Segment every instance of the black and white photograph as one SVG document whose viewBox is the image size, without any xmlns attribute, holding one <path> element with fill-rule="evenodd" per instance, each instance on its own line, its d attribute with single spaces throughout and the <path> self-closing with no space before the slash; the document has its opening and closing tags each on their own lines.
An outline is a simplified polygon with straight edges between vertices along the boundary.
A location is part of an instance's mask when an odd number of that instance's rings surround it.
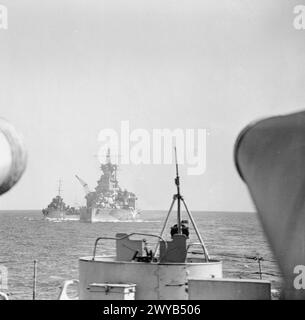
<svg viewBox="0 0 305 320">
<path fill-rule="evenodd" d="M 141 316 L 204 316 L 203 300 L 270 300 L 305 300 L 305 0 L 0 0 L 0 300 L 99 300 L 99 316 L 106 319 L 133 318 Z"/>
</svg>

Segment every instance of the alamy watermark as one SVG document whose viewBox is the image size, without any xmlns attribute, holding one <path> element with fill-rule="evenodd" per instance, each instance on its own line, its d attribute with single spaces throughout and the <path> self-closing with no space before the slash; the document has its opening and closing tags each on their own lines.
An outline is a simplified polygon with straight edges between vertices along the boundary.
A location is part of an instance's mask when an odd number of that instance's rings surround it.
<svg viewBox="0 0 305 320">
<path fill-rule="evenodd" d="M 0 30 L 7 30 L 8 28 L 8 10 L 6 6 L 0 4 Z"/>
<path fill-rule="evenodd" d="M 207 129 L 183 129 L 179 128 L 173 129 L 153 129 L 149 131 L 145 129 L 135 129 L 131 131 L 129 121 L 121 121 L 120 133 L 111 128 L 103 129 L 99 132 L 98 139 L 101 144 L 98 155 L 100 162 L 103 162 L 108 149 L 110 149 L 111 153 L 118 163 L 123 164 L 173 164 L 175 160 L 173 151 L 175 146 L 177 149 L 177 159 L 179 164 L 184 164 L 188 165 L 187 172 L 188 175 L 200 175 L 204 173 L 206 169 Z"/>
<path fill-rule="evenodd" d="M 296 30 L 305 30 L 305 5 L 298 5 L 294 7 L 293 12 L 295 15 L 293 22 L 293 25 Z"/>
<path fill-rule="evenodd" d="M 8 288 L 8 271 L 7 267 L 3 266 L 5 265 L 0 265 L 0 290 L 7 290 Z"/>
<path fill-rule="evenodd" d="M 296 290 L 305 289 L 305 266 L 303 265 L 296 265 L 294 269 L 294 274 L 298 274 L 297 275 L 294 279 L 293 285 Z"/>
</svg>

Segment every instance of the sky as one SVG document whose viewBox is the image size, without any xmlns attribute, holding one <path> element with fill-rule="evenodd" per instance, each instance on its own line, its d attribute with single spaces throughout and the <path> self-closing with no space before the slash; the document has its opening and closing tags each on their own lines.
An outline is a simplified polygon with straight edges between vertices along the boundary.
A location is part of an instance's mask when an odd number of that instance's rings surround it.
<svg viewBox="0 0 305 320">
<path fill-rule="evenodd" d="M 154 129 L 207 129 L 206 170 L 202 175 L 187 175 L 187 165 L 181 165 L 181 189 L 189 208 L 193 210 L 226 211 L 254 211 L 253 206 L 246 187 L 237 174 L 233 160 L 233 146 L 239 132 L 251 121 L 270 116 L 302 110 L 305 105 L 305 67 L 305 30 L 295 30 L 293 8 L 304 0 L 186 0 L 175 1 L 171 0 L 54 0 L 50 1 L 28 0 L 0 0 L 8 9 L 8 30 L 0 30 L 0 117 L 7 119 L 23 134 L 28 152 L 28 164 L 25 174 L 17 185 L 0 199 L 0 209 L 43 209 L 57 193 L 58 180 L 62 179 L 64 201 L 71 205 L 84 203 L 84 192 L 73 175 L 78 174 L 93 190 L 100 175 L 99 162 L 97 156 L 100 146 L 98 135 L 103 128 L 112 128 L 120 132 L 121 121 L 129 121 L 131 129 L 141 128 L 150 132 Z M 120 185 L 137 194 L 139 209 L 168 209 L 175 189 L 174 182 L 175 167 L 168 164 L 131 164 L 120 166 L 119 177 Z"/>
</svg>

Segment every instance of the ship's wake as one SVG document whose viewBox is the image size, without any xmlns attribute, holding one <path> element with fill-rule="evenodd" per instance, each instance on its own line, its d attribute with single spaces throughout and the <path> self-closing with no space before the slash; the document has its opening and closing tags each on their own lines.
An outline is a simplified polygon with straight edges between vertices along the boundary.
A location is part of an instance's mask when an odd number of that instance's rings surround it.
<svg viewBox="0 0 305 320">
<path fill-rule="evenodd" d="M 77 218 L 45 218 L 45 220 L 52 222 L 60 222 L 75 221 L 79 221 L 79 219 Z"/>
<path fill-rule="evenodd" d="M 128 220 L 110 219 L 104 219 L 106 220 L 101 220 L 93 222 L 92 223 L 132 223 L 161 223 L 161 220 L 146 220 L 142 219 Z M 82 222 L 78 220 L 80 219 L 69 219 L 51 218 L 46 218 L 44 219 L 50 222 L 57 223 L 70 221 L 77 222 Z M 82 223 L 86 223 L 88 222 L 84 222 Z"/>
<path fill-rule="evenodd" d="M 102 222 L 104 223 L 108 222 L 115 223 L 159 223 L 162 221 L 160 220 L 145 220 L 141 219 L 129 220 L 112 220 L 106 219 L 108 220 L 101 220 L 93 222 L 94 223 L 98 223 Z"/>
</svg>

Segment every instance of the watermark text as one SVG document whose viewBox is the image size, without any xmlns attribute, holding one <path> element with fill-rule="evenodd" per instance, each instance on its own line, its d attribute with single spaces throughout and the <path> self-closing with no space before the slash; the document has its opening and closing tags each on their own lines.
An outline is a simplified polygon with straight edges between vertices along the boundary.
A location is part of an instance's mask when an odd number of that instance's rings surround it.
<svg viewBox="0 0 305 320">
<path fill-rule="evenodd" d="M 6 6 L 0 4 L 0 30 L 7 30 L 8 28 L 8 10 Z"/>
<path fill-rule="evenodd" d="M 305 5 L 298 5 L 294 7 L 293 12 L 295 16 L 293 21 L 293 25 L 296 30 L 305 30 Z"/>
<path fill-rule="evenodd" d="M 3 266 L 5 265 L 0 265 L 0 290 L 7 290 L 8 288 L 8 271 L 7 267 Z"/>
<path fill-rule="evenodd" d="M 305 266 L 303 265 L 296 265 L 294 269 L 294 274 L 298 274 L 297 275 L 294 279 L 294 280 L 293 284 L 295 289 L 299 290 L 301 289 L 305 289 Z"/>
<path fill-rule="evenodd" d="M 140 128 L 131 130 L 129 121 L 121 121 L 120 133 L 111 128 L 103 129 L 99 132 L 98 139 L 101 144 L 98 154 L 99 161 L 102 163 L 109 148 L 113 156 L 120 155 L 115 160 L 121 164 L 173 164 L 175 160 L 173 151 L 175 146 L 177 150 L 177 160 L 179 164 L 185 164 L 188 166 L 187 171 L 187 175 L 202 175 L 206 169 L 207 129 L 185 129 L 177 128 L 172 130 L 167 128 L 161 129 L 153 129 L 150 131 Z"/>
</svg>

